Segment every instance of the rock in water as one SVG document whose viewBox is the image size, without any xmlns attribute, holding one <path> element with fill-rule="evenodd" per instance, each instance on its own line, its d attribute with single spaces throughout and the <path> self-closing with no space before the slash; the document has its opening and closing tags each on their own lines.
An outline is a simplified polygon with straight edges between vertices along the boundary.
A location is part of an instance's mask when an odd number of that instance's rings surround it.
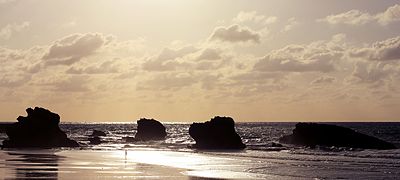
<svg viewBox="0 0 400 180">
<path fill-rule="evenodd" d="M 99 138 L 101 137 L 95 136 L 94 137 L 88 138 L 89 142 L 89 144 L 93 145 L 97 145 L 102 143 L 101 139 Z"/>
<path fill-rule="evenodd" d="M 234 120 L 230 117 L 221 117 L 217 116 L 212 119 L 204 123 L 194 123 L 190 126 L 189 131 L 190 136 L 196 141 L 195 148 L 204 149 L 244 149 L 246 146 L 242 142 L 241 137 L 236 133 L 235 129 Z"/>
<path fill-rule="evenodd" d="M 395 149 L 396 147 L 392 144 L 376 138 L 363 134 L 357 132 L 351 129 L 339 126 L 334 125 L 311 123 L 298 123 L 293 131 L 293 134 L 281 137 L 280 141 L 284 143 L 314 147 L 317 145 L 325 146 L 348 147 L 352 148 L 375 149 Z"/>
<path fill-rule="evenodd" d="M 30 108 L 26 109 L 28 116 L 26 117 L 20 116 L 16 119 L 19 121 L 11 125 L 7 128 L 6 133 L 8 135 L 8 139 L 3 141 L 3 147 L 8 148 L 15 148 L 36 147 L 40 148 L 63 147 L 78 147 L 79 145 L 76 141 L 69 139 L 65 133 L 60 129 L 58 125 L 60 121 L 60 117 L 59 115 L 48 110 L 43 108 L 35 107 L 35 109 Z"/>
<path fill-rule="evenodd" d="M 135 139 L 140 141 L 155 140 L 164 140 L 167 134 L 165 130 L 165 127 L 158 121 L 153 119 L 149 119 L 143 118 L 137 121 L 137 132 L 135 136 Z"/>
<path fill-rule="evenodd" d="M 98 130 L 93 130 L 92 134 L 90 136 L 98 137 L 101 136 L 106 136 L 106 133 L 102 131 Z"/>
</svg>

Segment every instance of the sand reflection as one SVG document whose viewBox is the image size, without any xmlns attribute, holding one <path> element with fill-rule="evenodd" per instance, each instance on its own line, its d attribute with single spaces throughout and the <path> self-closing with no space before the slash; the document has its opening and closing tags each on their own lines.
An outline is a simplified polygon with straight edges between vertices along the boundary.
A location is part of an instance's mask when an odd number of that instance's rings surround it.
<svg viewBox="0 0 400 180">
<path fill-rule="evenodd" d="M 5 160 L 5 164 L 6 168 L 10 170 L 10 172 L 15 172 L 9 175 L 14 175 L 16 179 L 58 179 L 58 164 L 62 157 L 58 155 L 54 154 L 54 152 L 40 150 L 42 151 L 22 151 L 8 152 L 9 158 Z"/>
</svg>

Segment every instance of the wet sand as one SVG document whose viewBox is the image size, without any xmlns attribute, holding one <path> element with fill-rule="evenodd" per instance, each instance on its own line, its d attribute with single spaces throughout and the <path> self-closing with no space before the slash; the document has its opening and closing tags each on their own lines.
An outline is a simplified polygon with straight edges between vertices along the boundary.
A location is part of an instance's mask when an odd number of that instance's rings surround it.
<svg viewBox="0 0 400 180">
<path fill-rule="evenodd" d="M 124 155 L 120 157 L 118 156 L 122 152 L 110 151 L 73 150 L 62 151 L 60 150 L 19 150 L 17 151 L 1 151 L 0 154 L 1 161 L 0 172 L 0 176 L 6 179 L 87 179 L 173 179 L 189 179 L 191 178 L 184 174 L 185 170 L 172 167 L 133 162 L 132 160 L 125 159 Z"/>
<path fill-rule="evenodd" d="M 223 170 L 227 168 L 216 167 L 201 169 L 208 166 L 210 161 L 224 163 L 224 159 L 211 159 L 206 156 L 194 153 L 176 152 L 152 150 L 56 150 L 52 149 L 44 150 L 35 150 L 4 150 L 0 151 L 0 177 L 7 179 L 218 179 L 222 178 L 231 179 L 252 179 L 256 178 L 244 173 L 240 173 Z"/>
</svg>

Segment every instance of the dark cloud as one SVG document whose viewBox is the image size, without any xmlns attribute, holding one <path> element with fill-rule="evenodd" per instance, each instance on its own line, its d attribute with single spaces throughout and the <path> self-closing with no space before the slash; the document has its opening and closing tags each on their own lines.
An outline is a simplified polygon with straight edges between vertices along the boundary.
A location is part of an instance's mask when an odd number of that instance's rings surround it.
<svg viewBox="0 0 400 180">
<path fill-rule="evenodd" d="M 214 41 L 215 40 L 223 41 L 228 42 L 234 42 L 232 43 L 239 42 L 249 42 L 260 43 L 261 38 L 260 34 L 249 29 L 235 24 L 228 27 L 217 27 L 214 31 L 210 37 L 210 40 Z"/>
</svg>

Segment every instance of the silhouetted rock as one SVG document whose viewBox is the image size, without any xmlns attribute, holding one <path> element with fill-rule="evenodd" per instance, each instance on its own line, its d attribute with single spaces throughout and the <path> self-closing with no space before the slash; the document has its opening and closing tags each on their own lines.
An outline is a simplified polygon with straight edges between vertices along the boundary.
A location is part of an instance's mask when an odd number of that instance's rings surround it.
<svg viewBox="0 0 400 180">
<path fill-rule="evenodd" d="M 102 143 L 101 139 L 99 138 L 101 137 L 95 136 L 94 137 L 88 138 L 89 142 L 89 144 L 93 145 L 97 145 Z"/>
<path fill-rule="evenodd" d="M 283 145 L 278 143 L 273 142 L 269 145 L 272 147 L 283 147 Z"/>
<path fill-rule="evenodd" d="M 204 123 L 194 123 L 190 126 L 189 131 L 190 136 L 196 141 L 195 148 L 204 149 L 244 149 L 246 146 L 242 142 L 241 137 L 236 133 L 235 129 L 234 120 L 229 117 L 221 117 L 217 116 L 210 120 Z"/>
<path fill-rule="evenodd" d="M 165 127 L 158 121 L 153 119 L 147 119 L 143 118 L 137 121 L 137 132 L 135 136 L 135 139 L 140 141 L 155 140 L 161 140 L 165 139 L 166 135 Z"/>
<path fill-rule="evenodd" d="M 67 135 L 60 129 L 58 125 L 60 121 L 60 117 L 59 115 L 48 110 L 43 108 L 35 107 L 35 109 L 30 108 L 26 109 L 28 116 L 26 117 L 20 116 L 17 118 L 18 122 L 14 123 L 7 128 L 6 133 L 8 135 L 8 139 L 3 141 L 3 147 L 8 148 L 38 147 L 40 148 L 59 147 L 77 147 L 80 145 L 75 141 L 67 138 Z"/>
<path fill-rule="evenodd" d="M 377 149 L 392 149 L 397 148 L 392 144 L 384 141 L 364 134 L 359 133 L 351 129 L 339 126 L 334 125 L 311 123 L 298 123 L 293 131 L 293 134 L 281 137 L 280 141 L 284 143 L 314 147 L 317 145 L 324 146 L 349 147 L 352 148 Z"/>
<path fill-rule="evenodd" d="M 93 130 L 92 134 L 89 136 L 96 136 L 94 137 L 102 136 L 106 136 L 106 133 L 102 131 L 97 130 Z"/>
<path fill-rule="evenodd" d="M 133 137 L 125 136 L 127 137 L 122 137 L 122 140 L 128 143 L 133 142 L 134 142 L 137 140 Z"/>
</svg>

